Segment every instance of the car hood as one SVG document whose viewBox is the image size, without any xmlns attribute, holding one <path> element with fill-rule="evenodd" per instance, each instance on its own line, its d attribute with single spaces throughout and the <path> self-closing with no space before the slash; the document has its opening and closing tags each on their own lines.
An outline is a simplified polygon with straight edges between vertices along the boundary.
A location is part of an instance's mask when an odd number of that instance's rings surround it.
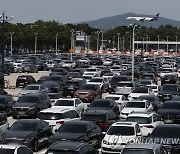
<svg viewBox="0 0 180 154">
<path fill-rule="evenodd" d="M 108 110 L 112 108 L 108 107 L 91 107 L 89 106 L 86 110 L 86 111 L 93 110 L 103 110 L 101 109 Z"/>
<path fill-rule="evenodd" d="M 172 109 L 159 109 L 157 113 L 161 116 L 180 116 L 180 110 Z"/>
<path fill-rule="evenodd" d="M 14 108 L 18 107 L 16 108 L 21 107 L 30 107 L 28 108 L 36 106 L 38 104 L 34 103 L 15 103 L 13 106 L 13 108 Z"/>
<path fill-rule="evenodd" d="M 17 138 L 24 139 L 29 137 L 30 136 L 34 135 L 36 133 L 33 131 L 10 131 L 10 130 L 6 132 L 4 136 L 6 139 L 9 138 Z"/>
<path fill-rule="evenodd" d="M 60 140 L 66 141 L 64 140 L 78 141 L 78 139 L 79 139 L 84 136 L 86 136 L 86 133 L 64 133 L 60 132 L 62 133 L 55 133 L 52 137 L 51 135 L 50 140 L 57 140 L 55 141 Z"/>
<path fill-rule="evenodd" d="M 23 94 L 34 93 L 39 92 L 39 90 L 24 90 L 19 93 L 22 94 L 25 95 Z"/>
</svg>

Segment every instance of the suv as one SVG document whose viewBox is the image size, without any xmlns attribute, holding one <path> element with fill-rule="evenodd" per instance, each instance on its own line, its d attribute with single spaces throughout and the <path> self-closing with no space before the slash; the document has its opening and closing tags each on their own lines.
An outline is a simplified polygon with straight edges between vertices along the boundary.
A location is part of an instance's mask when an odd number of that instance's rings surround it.
<svg viewBox="0 0 180 154">
<path fill-rule="evenodd" d="M 87 121 L 92 121 L 96 123 L 101 129 L 102 133 L 105 134 L 109 127 L 115 122 L 119 119 L 116 115 L 112 110 L 88 110 L 90 111 L 85 111 L 83 114 L 81 119 Z"/>
<path fill-rule="evenodd" d="M 47 94 L 41 93 L 29 93 L 31 94 L 22 95 L 24 96 L 20 97 L 14 105 L 13 108 L 14 109 L 13 118 L 22 117 L 20 116 L 25 116 L 27 117 L 32 116 L 36 117 L 40 110 L 50 107 L 51 107 L 51 103 L 50 99 Z"/>
<path fill-rule="evenodd" d="M 0 136 L 5 133 L 8 129 L 9 125 L 7 120 L 7 116 L 6 113 L 0 113 Z"/>
<path fill-rule="evenodd" d="M 141 139 L 141 131 L 139 125 L 135 122 L 117 122 L 110 126 L 110 127 L 105 135 L 105 136 L 102 141 L 101 148 L 101 150 L 102 154 L 107 153 L 117 153 L 119 154 L 121 150 L 125 148 L 125 147 L 131 140 L 140 139 Z"/>
<path fill-rule="evenodd" d="M 21 86 L 24 87 L 28 85 L 29 84 L 35 84 L 36 82 L 36 80 L 30 75 L 22 75 L 18 76 L 18 78 L 16 80 L 16 86 L 17 88 Z"/>
<path fill-rule="evenodd" d="M 91 145 L 87 143 L 77 142 L 65 142 L 59 141 L 61 142 L 56 142 L 56 143 L 50 146 L 45 154 L 62 153 L 80 154 L 98 154 L 99 152 Z"/>
<path fill-rule="evenodd" d="M 143 154 L 167 154 L 167 152 L 163 147 L 161 144 L 130 144 L 126 146 L 121 153 L 122 154 L 135 154 L 139 153 L 140 154 L 143 150 Z"/>
<path fill-rule="evenodd" d="M 69 109 L 65 109 L 53 108 L 50 108 L 40 111 L 40 113 L 36 116 L 40 119 L 45 121 L 49 123 L 50 126 L 52 126 L 53 130 L 54 133 L 65 121 L 68 121 L 74 119 L 79 119 L 79 115 L 75 110 Z"/>
<path fill-rule="evenodd" d="M 131 122 L 137 122 L 139 124 L 142 134 L 142 136 L 149 136 L 152 132 L 154 128 L 160 124 L 163 124 L 163 122 L 158 120 L 158 117 L 156 113 L 154 112 L 134 112 L 130 114 L 129 114 L 126 120 L 126 121 Z"/>
</svg>

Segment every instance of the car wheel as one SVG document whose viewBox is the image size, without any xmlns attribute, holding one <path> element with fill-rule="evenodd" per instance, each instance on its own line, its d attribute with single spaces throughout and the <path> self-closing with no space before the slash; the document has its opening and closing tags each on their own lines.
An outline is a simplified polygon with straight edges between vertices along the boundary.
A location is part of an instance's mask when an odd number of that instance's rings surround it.
<svg viewBox="0 0 180 154">
<path fill-rule="evenodd" d="M 34 143 L 32 148 L 34 152 L 37 152 L 38 150 L 38 142 L 37 139 Z"/>
</svg>

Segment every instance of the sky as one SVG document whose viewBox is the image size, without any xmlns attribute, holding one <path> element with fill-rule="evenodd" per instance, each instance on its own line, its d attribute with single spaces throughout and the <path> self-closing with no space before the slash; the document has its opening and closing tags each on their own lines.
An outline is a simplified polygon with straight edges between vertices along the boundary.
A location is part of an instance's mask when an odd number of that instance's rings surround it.
<svg viewBox="0 0 180 154">
<path fill-rule="evenodd" d="M 180 21 L 180 0 L 0 0 L 0 14 L 4 11 L 7 16 L 11 15 L 14 16 L 12 23 L 32 23 L 40 19 L 44 21 L 54 20 L 64 24 L 67 23 L 76 23 L 84 21 L 89 21 L 96 20 L 101 18 L 113 16 L 131 12 L 132 13 L 151 15 L 154 15 L 160 12 L 160 16 L 163 17 Z"/>
</svg>

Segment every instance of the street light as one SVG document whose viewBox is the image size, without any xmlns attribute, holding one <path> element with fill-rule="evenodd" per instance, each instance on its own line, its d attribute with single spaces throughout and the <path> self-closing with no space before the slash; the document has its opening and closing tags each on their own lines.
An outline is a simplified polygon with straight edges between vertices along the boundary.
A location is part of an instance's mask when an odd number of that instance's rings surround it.
<svg viewBox="0 0 180 154">
<path fill-rule="evenodd" d="M 60 34 L 56 34 L 56 56 L 57 54 L 58 50 L 57 52 L 58 40 L 58 35 Z"/>
<path fill-rule="evenodd" d="M 132 40 L 133 38 L 132 43 L 132 81 L 134 81 L 134 42 L 135 36 L 134 32 L 135 34 L 135 29 L 137 26 L 138 25 L 134 25 L 133 28 L 133 36 Z"/>
<path fill-rule="evenodd" d="M 167 36 L 167 53 L 169 49 L 168 48 L 168 40 L 169 36 Z"/>
<path fill-rule="evenodd" d="M 178 51 L 177 46 L 177 36 L 175 36 L 176 38 L 176 53 Z"/>
<path fill-rule="evenodd" d="M 74 29 L 72 29 L 71 32 L 71 51 L 72 49 L 71 54 L 71 62 L 72 60 L 72 53 L 74 49 Z"/>
<path fill-rule="evenodd" d="M 159 49 L 159 35 L 157 35 L 158 39 L 158 51 Z"/>
<path fill-rule="evenodd" d="M 97 50 L 96 48 L 97 52 L 97 58 L 99 54 L 99 34 L 102 32 L 98 31 L 96 32 L 97 34 Z"/>
<path fill-rule="evenodd" d="M 12 16 L 5 16 L 5 15 L 4 11 L 0 17 L 0 21 L 2 21 L 2 71 L 4 75 L 4 51 L 5 47 L 4 38 L 4 22 L 7 21 L 5 22 L 10 21 L 15 18 Z"/>
<path fill-rule="evenodd" d="M 103 38 L 104 40 L 103 31 L 101 31 L 102 35 L 102 51 L 103 49 L 103 45 L 104 47 L 103 40 L 104 42 Z"/>
<path fill-rule="evenodd" d="M 148 35 L 146 35 L 146 53 L 148 49 Z"/>
<path fill-rule="evenodd" d="M 37 37 L 38 33 L 36 31 L 35 36 L 35 56 L 37 52 L 37 50 L 36 52 L 37 48 Z"/>
<path fill-rule="evenodd" d="M 117 33 L 118 37 L 118 52 L 120 55 L 120 50 L 119 52 L 120 49 L 119 44 L 120 42 L 119 41 L 120 37 L 119 39 L 120 35 L 120 33 Z"/>
<path fill-rule="evenodd" d="M 11 38 L 11 54 L 12 56 L 13 44 L 13 39 L 12 34 L 13 36 L 14 32 L 10 32 Z"/>
</svg>

